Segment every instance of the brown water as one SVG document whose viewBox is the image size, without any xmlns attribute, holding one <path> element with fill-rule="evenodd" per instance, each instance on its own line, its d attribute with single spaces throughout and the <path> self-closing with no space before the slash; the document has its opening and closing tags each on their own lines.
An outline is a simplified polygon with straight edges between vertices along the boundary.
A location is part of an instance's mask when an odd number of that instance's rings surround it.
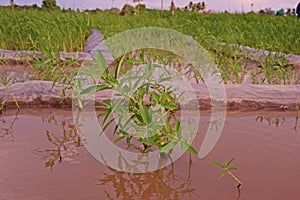
<svg viewBox="0 0 300 200">
<path fill-rule="evenodd" d="M 23 109 L 17 116 L 15 111 L 9 110 L 1 117 L 0 124 L 0 200 L 61 200 L 69 199 L 76 200 L 87 199 L 92 200 L 111 199 L 192 199 L 217 200 L 221 199 L 230 200 L 240 199 L 261 200 L 270 199 L 274 200 L 291 199 L 299 199 L 300 195 L 299 185 L 300 173 L 300 126 L 296 120 L 296 112 L 267 113 L 263 111 L 243 113 L 239 112 L 229 113 L 220 139 L 211 153 L 204 159 L 200 160 L 197 156 L 193 156 L 193 163 L 189 166 L 187 153 L 173 164 L 174 165 L 155 172 L 143 174 L 130 174 L 113 170 L 108 168 L 94 159 L 82 145 L 73 125 L 72 115 L 71 111 L 53 110 L 48 109 L 42 110 L 27 110 Z M 219 181 L 216 176 L 223 171 L 207 162 L 211 160 L 221 162 L 227 161 L 235 155 L 236 159 L 232 165 L 240 169 L 234 172 L 243 182 L 240 197 L 236 188 L 236 184 L 228 175 Z M 205 113 L 201 116 L 200 125 L 201 123 L 200 133 L 206 130 L 209 120 L 209 114 Z M 196 139 L 195 146 L 199 149 L 205 134 L 199 134 Z"/>
</svg>

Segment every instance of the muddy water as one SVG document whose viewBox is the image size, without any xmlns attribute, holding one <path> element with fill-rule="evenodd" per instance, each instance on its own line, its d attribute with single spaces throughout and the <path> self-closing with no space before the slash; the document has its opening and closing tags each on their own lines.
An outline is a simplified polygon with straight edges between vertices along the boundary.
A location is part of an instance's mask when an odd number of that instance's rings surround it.
<svg viewBox="0 0 300 200">
<path fill-rule="evenodd" d="M 193 163 L 189 166 L 187 153 L 173 164 L 174 165 L 155 172 L 143 174 L 130 174 L 110 169 L 97 161 L 90 155 L 82 144 L 74 128 L 71 111 L 57 110 L 24 110 L 19 113 L 11 110 L 2 115 L 0 129 L 0 200 L 58 200 L 69 199 L 76 200 L 87 199 L 91 200 L 98 199 L 201 199 L 207 200 L 222 199 L 230 200 L 235 199 L 270 199 L 274 200 L 291 199 L 298 199 L 300 195 L 299 185 L 300 173 L 300 126 L 296 119 L 296 112 L 249 112 L 245 113 L 237 112 L 228 113 L 224 129 L 220 139 L 211 153 L 204 159 L 200 160 L 197 156 L 193 156 Z M 240 169 L 234 173 L 243 181 L 240 196 L 235 186 L 236 184 L 231 178 L 226 176 L 222 180 L 217 180 L 217 175 L 223 171 L 208 163 L 209 160 L 224 162 L 234 156 L 238 158 L 232 164 Z M 209 121 L 209 113 L 202 113 L 200 121 L 199 135 L 196 139 L 195 145 L 199 150 Z"/>
</svg>

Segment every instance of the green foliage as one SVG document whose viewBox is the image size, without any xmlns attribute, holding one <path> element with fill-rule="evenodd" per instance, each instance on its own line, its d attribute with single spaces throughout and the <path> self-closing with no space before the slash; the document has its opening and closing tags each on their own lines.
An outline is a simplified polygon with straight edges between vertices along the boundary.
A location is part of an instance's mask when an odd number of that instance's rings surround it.
<svg viewBox="0 0 300 200">
<path fill-rule="evenodd" d="M 9 87 L 12 81 L 13 77 L 8 78 L 6 74 L 1 74 L 0 81 L 0 87 L 1 85 L 5 87 L 7 91 L 13 100 L 18 110 L 20 109 L 20 108 L 19 104 L 12 91 L 11 92 L 11 88 Z M 2 112 L 2 111 L 6 104 L 7 100 L 5 99 L 3 100 L 2 100 L 0 112 Z"/>
<path fill-rule="evenodd" d="M 278 52 L 300 54 L 300 33 L 295 25 L 299 22 L 296 17 L 278 17 L 250 14 L 226 14 L 226 13 L 206 15 L 192 12 L 176 11 L 177 16 L 173 24 L 171 21 L 171 13 L 168 11 L 163 11 L 163 19 L 159 10 L 146 10 L 141 12 L 139 16 L 131 16 L 125 17 L 112 14 L 108 11 L 100 11 L 95 14 L 88 13 L 62 12 L 58 10 L 54 12 L 50 12 L 34 10 L 15 10 L 12 12 L 10 8 L 1 8 L 0 17 L 2 20 L 0 24 L 0 49 L 39 49 L 43 45 L 51 49 L 57 48 L 61 51 L 82 51 L 85 40 L 92 28 L 98 28 L 106 38 L 110 37 L 116 34 L 133 28 L 146 27 L 161 27 L 173 29 L 191 36 L 201 45 L 210 50 L 215 50 L 211 41 L 222 42 L 229 44 L 237 44 L 254 48 Z"/>
<path fill-rule="evenodd" d="M 234 170 L 238 170 L 238 168 L 229 166 L 231 165 L 231 164 L 235 159 L 235 157 L 234 157 L 227 162 L 223 164 L 216 162 L 212 161 L 208 161 L 212 164 L 218 167 L 223 169 L 224 171 L 225 169 L 225 172 L 220 174 L 218 177 L 218 179 L 220 179 L 226 175 L 226 174 L 231 176 L 238 184 L 237 187 L 239 188 L 241 185 L 242 184 L 240 180 L 234 175 L 233 174 L 231 171 Z"/>
<path fill-rule="evenodd" d="M 124 75 L 120 69 L 123 65 L 124 59 L 124 55 L 120 60 L 113 73 L 109 71 L 101 54 L 98 54 L 94 61 L 95 66 L 85 68 L 81 73 L 91 76 L 97 80 L 98 84 L 88 87 L 81 91 L 81 95 L 84 95 L 99 91 L 110 90 L 114 91 L 114 97 L 111 101 L 104 101 L 102 106 L 97 107 L 103 110 L 99 116 L 102 122 L 104 131 L 115 122 L 113 134 L 118 136 L 115 143 L 125 139 L 128 149 L 131 145 L 133 139 L 142 144 L 144 152 L 148 152 L 150 149 L 155 148 L 159 149 L 161 153 L 170 152 L 178 143 L 182 149 L 194 154 L 196 153 L 195 149 L 190 145 L 190 138 L 185 138 L 183 135 L 180 121 L 174 113 L 179 107 L 179 100 L 183 95 L 176 95 L 176 88 L 171 87 L 168 82 L 172 77 L 171 73 L 164 69 L 165 66 L 159 64 L 147 63 L 143 51 L 139 60 L 131 59 L 126 61 L 134 66 L 139 65 L 139 68 L 133 68 Z M 158 71 L 162 74 L 158 77 L 151 76 Z"/>
<path fill-rule="evenodd" d="M 34 50 L 41 51 L 42 46 L 48 49 L 58 49 L 61 51 L 82 51 L 85 43 L 85 39 L 88 35 L 92 27 L 91 26 L 90 16 L 83 14 L 71 12 L 66 13 L 56 10 L 49 12 L 45 9 L 40 11 L 33 9 L 20 10 L 12 12 L 7 9 L 2 9 L 0 15 L 2 21 L 0 24 L 0 49 L 23 50 Z"/>
<path fill-rule="evenodd" d="M 254 84 L 262 84 L 266 83 L 271 84 L 290 84 L 291 82 L 290 78 L 292 75 L 292 67 L 291 65 L 287 65 L 285 56 L 279 57 L 276 53 L 275 55 L 271 55 L 260 61 L 260 66 L 256 71 L 251 74 L 252 75 L 252 79 Z"/>
<path fill-rule="evenodd" d="M 75 76 L 74 75 L 73 72 L 69 70 L 69 73 L 66 69 L 72 66 L 79 66 L 78 59 L 69 58 L 65 58 L 63 61 L 61 58 L 60 53 L 58 49 L 56 49 L 53 51 L 50 49 L 45 48 L 47 47 L 42 46 L 41 49 L 41 58 L 34 58 L 34 60 L 32 66 L 33 68 L 37 69 L 35 77 L 37 77 L 41 80 L 54 81 L 54 85 L 58 80 L 63 80 L 68 77 L 69 81 L 65 82 L 66 81 L 62 81 L 62 83 L 67 83 L 67 84 L 71 83 L 71 77 Z"/>
</svg>

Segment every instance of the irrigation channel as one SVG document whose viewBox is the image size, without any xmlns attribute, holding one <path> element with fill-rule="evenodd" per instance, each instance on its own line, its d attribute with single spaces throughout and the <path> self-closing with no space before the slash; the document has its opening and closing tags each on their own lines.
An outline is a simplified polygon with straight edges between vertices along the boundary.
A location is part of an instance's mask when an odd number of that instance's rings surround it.
<svg viewBox="0 0 300 200">
<path fill-rule="evenodd" d="M 227 106 L 227 112 L 225 124 L 221 136 L 213 149 L 204 159 L 199 159 L 197 155 L 193 155 L 191 164 L 187 152 L 171 165 L 157 171 L 137 174 L 122 172 L 109 168 L 96 160 L 86 149 L 76 130 L 71 109 L 72 105 L 71 91 L 67 90 L 64 99 L 61 95 L 64 85 L 57 84 L 53 87 L 51 81 L 30 80 L 28 71 L 11 58 L 9 62 L 14 64 L 13 71 L 6 71 L 12 76 L 18 75 L 19 80 L 7 86 L 0 86 L 0 100 L 6 100 L 6 107 L 0 115 L 0 200 L 13 200 L 24 199 L 28 200 L 73 199 L 202 199 L 297 199 L 300 195 L 298 184 L 300 176 L 300 127 L 299 123 L 300 85 L 273 85 L 229 84 L 225 85 Z M 211 109 L 212 104 L 206 84 L 196 84 L 192 86 L 196 92 L 197 99 L 187 99 L 198 104 L 201 112 L 197 134 L 193 144 L 195 149 L 199 149 L 203 141 L 211 119 Z M 243 182 L 242 187 L 238 190 L 234 181 L 227 175 L 218 181 L 217 177 L 222 171 L 209 163 L 209 161 L 225 162 L 233 157 L 237 157 L 232 166 L 239 168 L 235 173 Z M 100 104 L 111 96 L 111 92 L 96 93 L 96 104 Z M 181 112 L 193 113 L 186 103 Z M 17 111 L 15 99 L 21 109 Z"/>
</svg>

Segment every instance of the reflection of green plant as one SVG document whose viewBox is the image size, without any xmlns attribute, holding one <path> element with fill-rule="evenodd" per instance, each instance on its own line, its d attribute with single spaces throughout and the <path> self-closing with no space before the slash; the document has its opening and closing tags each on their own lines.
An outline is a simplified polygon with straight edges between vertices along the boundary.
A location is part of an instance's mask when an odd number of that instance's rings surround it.
<svg viewBox="0 0 300 200">
<path fill-rule="evenodd" d="M 295 125 L 293 129 L 296 131 L 297 129 L 299 117 L 299 106 L 297 106 L 299 105 L 295 106 L 296 114 L 296 118 Z"/>
<path fill-rule="evenodd" d="M 124 60 L 123 56 L 113 74 L 109 71 L 105 63 L 103 56 L 99 53 L 95 59 L 96 69 L 90 67 L 83 70 L 82 73 L 100 79 L 99 84 L 84 89 L 81 93 L 83 95 L 98 91 L 110 89 L 115 92 L 115 98 L 111 101 L 104 101 L 102 106 L 98 107 L 105 110 L 99 116 L 103 116 L 103 131 L 107 129 L 114 121 L 116 123 L 113 134 L 118 136 L 117 142 L 125 139 L 128 147 L 131 147 L 131 140 L 134 139 L 143 144 L 144 152 L 148 152 L 152 148 L 156 147 L 162 152 L 170 152 L 177 144 L 181 145 L 182 149 L 186 149 L 191 153 L 197 153 L 190 145 L 189 140 L 183 137 L 180 121 L 176 118 L 175 111 L 179 108 L 178 103 L 181 95 L 177 96 L 174 89 L 168 83 L 172 77 L 171 73 L 167 71 L 164 67 L 157 64 L 147 64 L 143 56 L 140 56 L 140 60 L 133 60 L 127 61 L 142 65 L 139 69 L 133 69 L 131 73 L 127 72 L 124 76 L 119 76 L 121 67 Z M 163 73 L 158 77 L 151 76 L 158 70 Z"/>
<path fill-rule="evenodd" d="M 188 175 L 185 179 L 182 172 L 178 172 L 175 168 L 167 167 L 168 168 L 161 169 L 154 172 L 144 173 L 129 173 L 117 171 L 112 169 L 108 168 L 109 171 L 101 175 L 101 178 L 97 179 L 97 183 L 103 187 L 106 187 L 105 192 L 107 199 L 197 199 L 196 190 L 193 186 L 192 176 L 190 175 L 191 171 L 190 166 L 188 169 Z"/>
<path fill-rule="evenodd" d="M 6 105 L 6 101 L 8 100 L 5 99 L 3 100 L 2 100 L 0 108 L 0 113 L 1 115 Z"/>
<path fill-rule="evenodd" d="M 226 163 L 222 164 L 218 163 L 219 162 L 210 161 L 210 163 L 225 170 L 225 172 L 219 175 L 218 178 L 219 179 L 226 175 L 226 174 L 231 176 L 238 184 L 237 187 L 239 188 L 241 185 L 242 184 L 240 180 L 234 175 L 233 174 L 231 171 L 233 170 L 237 170 L 238 169 L 234 167 L 230 167 L 231 163 L 235 160 L 235 157 L 234 157 Z"/>
<path fill-rule="evenodd" d="M 41 149 L 37 149 L 33 152 L 38 155 L 43 159 L 45 159 L 45 167 L 49 167 L 52 170 L 56 163 L 59 163 L 63 161 L 64 157 L 72 157 L 76 155 L 78 150 L 82 144 L 79 136 L 76 131 L 75 126 L 66 120 L 61 120 L 57 119 L 52 115 L 41 118 L 44 124 L 51 124 L 57 126 L 63 132 L 54 132 L 47 130 L 45 132 L 46 137 L 49 142 L 55 146 L 53 148 Z"/>
<path fill-rule="evenodd" d="M 267 121 L 268 123 L 268 125 L 272 125 L 273 123 L 277 128 L 281 123 L 282 125 L 285 121 L 285 118 L 283 117 L 279 117 L 275 116 L 277 117 L 263 116 L 257 116 L 256 119 L 256 121 L 262 122 Z"/>
<path fill-rule="evenodd" d="M 0 139 L 5 139 L 12 138 L 13 140 L 14 136 L 13 134 L 14 132 L 14 126 L 17 121 L 19 112 L 19 110 L 17 110 L 13 119 L 7 120 L 6 121 L 5 116 L 2 115 L 1 110 L 0 113 L 1 122 L 0 131 Z"/>
</svg>

